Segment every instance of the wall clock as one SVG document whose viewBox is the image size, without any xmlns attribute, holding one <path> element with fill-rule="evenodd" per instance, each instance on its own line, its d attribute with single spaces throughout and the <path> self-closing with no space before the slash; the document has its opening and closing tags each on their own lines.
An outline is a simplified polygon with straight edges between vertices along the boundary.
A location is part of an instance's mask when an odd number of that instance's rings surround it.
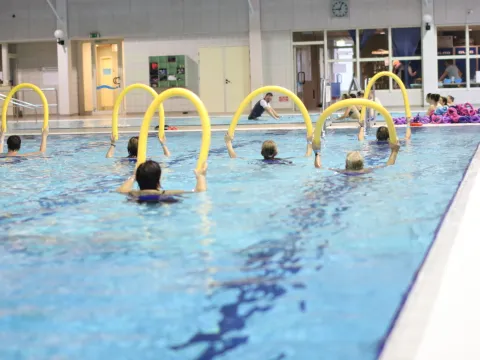
<svg viewBox="0 0 480 360">
<path fill-rule="evenodd" d="M 348 0 L 333 0 L 332 2 L 331 13 L 332 11 L 332 16 L 338 18 L 343 18 L 348 16 L 349 12 L 349 4 Z"/>
</svg>

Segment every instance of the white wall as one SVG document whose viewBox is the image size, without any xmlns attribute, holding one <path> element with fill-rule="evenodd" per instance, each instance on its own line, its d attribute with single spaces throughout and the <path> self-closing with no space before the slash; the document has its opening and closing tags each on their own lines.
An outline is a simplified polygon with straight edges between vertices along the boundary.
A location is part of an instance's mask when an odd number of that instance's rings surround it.
<svg viewBox="0 0 480 360">
<path fill-rule="evenodd" d="M 330 29 L 375 28 L 393 26 L 418 26 L 421 22 L 421 0 L 350 0 L 350 17 L 345 19 L 332 19 L 331 14 L 331 0 L 261 0 L 261 11 L 262 30 L 266 31 L 279 30 L 293 30 L 293 31 Z"/>
<path fill-rule="evenodd" d="M 140 37 L 196 35 L 213 35 L 239 33 L 248 31 L 248 5 L 247 0 L 112 0 L 69 0 L 68 16 L 69 20 L 69 31 L 71 36 L 88 37 L 89 32 L 98 31 L 104 37 Z"/>
<path fill-rule="evenodd" d="M 53 41 L 49 42 L 25 43 L 18 43 L 16 49 L 17 57 L 18 83 L 31 83 L 41 88 L 49 88 L 58 86 L 58 74 L 55 70 L 57 67 L 57 44 Z M 29 91 L 19 92 L 19 98 L 27 102 L 35 104 L 41 104 L 41 100 L 35 92 Z M 49 103 L 53 104 L 56 103 L 55 93 L 48 91 L 45 94 Z M 53 79 L 49 76 L 45 76 L 41 68 L 53 68 Z M 33 110 L 24 109 L 24 114 L 34 114 Z M 50 113 L 56 113 L 56 107 L 50 107 Z M 39 108 L 38 113 L 43 115 L 43 109 Z"/>
<path fill-rule="evenodd" d="M 272 32 L 262 32 L 263 52 L 263 65 L 264 85 L 276 85 L 284 87 L 296 93 L 294 79 L 293 58 L 292 39 L 292 35 L 290 31 L 272 31 Z M 289 97 L 289 102 L 278 102 L 278 98 L 279 94 L 275 94 L 272 104 L 273 108 L 283 109 L 293 109 L 293 103 Z"/>
<path fill-rule="evenodd" d="M 124 43 L 125 75 L 125 86 L 136 83 L 149 84 L 149 56 L 181 55 L 185 55 L 189 57 L 198 65 L 198 52 L 200 47 L 237 46 L 248 46 L 248 33 L 243 35 L 229 36 L 177 38 L 178 39 L 160 40 L 152 39 L 146 40 L 125 39 Z M 126 96 L 126 104 L 127 112 L 132 113 L 145 112 L 152 100 L 150 95 L 140 91 L 134 91 Z M 164 104 L 165 111 L 194 111 L 194 106 L 188 100 L 181 98 L 176 98 L 168 101 Z"/>
<path fill-rule="evenodd" d="M 0 3 L 0 41 L 21 41 L 46 40 L 53 39 L 53 34 L 56 28 L 56 18 L 45 0 L 2 0 Z M 53 4 L 55 4 L 55 0 L 52 0 Z"/>
<path fill-rule="evenodd" d="M 454 2 L 446 0 L 434 0 L 433 4 L 434 6 L 434 21 L 437 26 L 446 25 L 480 24 L 480 1 L 474 0 L 457 0 Z M 473 14 L 468 14 L 468 10 L 473 10 Z"/>
</svg>

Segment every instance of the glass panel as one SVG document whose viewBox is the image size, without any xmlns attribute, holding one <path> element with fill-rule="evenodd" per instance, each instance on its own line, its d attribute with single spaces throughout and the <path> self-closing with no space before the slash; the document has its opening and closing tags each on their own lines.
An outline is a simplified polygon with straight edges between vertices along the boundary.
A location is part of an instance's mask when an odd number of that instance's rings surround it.
<svg viewBox="0 0 480 360">
<path fill-rule="evenodd" d="M 466 87 L 466 79 L 468 75 L 461 71 L 460 68 L 466 69 L 465 68 L 466 59 L 455 59 L 453 58 L 444 60 L 445 59 L 438 60 L 438 67 L 439 87 L 448 88 L 462 88 Z"/>
<path fill-rule="evenodd" d="M 380 61 L 370 62 L 361 62 L 360 66 L 361 68 L 361 74 L 360 81 L 361 81 L 360 85 L 364 88 L 365 86 L 365 79 L 369 80 L 371 78 L 376 74 L 383 71 L 388 71 L 388 66 L 384 60 Z M 389 77 L 380 77 L 375 83 L 375 89 L 389 89 Z"/>
<path fill-rule="evenodd" d="M 392 59 L 392 72 L 398 76 L 403 82 L 406 88 L 422 88 L 423 79 L 422 76 L 422 60 L 404 60 Z M 394 81 L 393 86 L 394 89 L 399 89 L 399 86 Z"/>
<path fill-rule="evenodd" d="M 359 35 L 360 45 L 360 58 L 372 58 L 376 57 L 383 58 L 388 57 L 389 53 L 388 50 L 388 29 L 365 29 L 360 31 Z"/>
<path fill-rule="evenodd" d="M 421 56 L 421 28 L 416 27 L 414 28 L 392 28 L 391 32 L 393 57 L 400 57 Z"/>
<path fill-rule="evenodd" d="M 454 27 L 437 27 L 437 39 L 438 55 L 452 55 L 454 52 L 453 48 L 458 46 L 462 47 L 466 47 L 466 30 L 465 26 L 458 26 Z"/>
<path fill-rule="evenodd" d="M 468 28 L 469 32 L 470 42 L 470 57 L 477 57 L 470 60 L 470 77 L 471 81 L 470 86 L 473 87 L 480 87 L 480 59 L 477 58 L 480 57 L 480 26 L 474 26 L 470 25 Z M 472 55 L 472 49 L 475 52 Z"/>
<path fill-rule="evenodd" d="M 346 92 L 349 88 L 353 78 L 355 71 L 355 62 L 350 61 L 348 62 L 335 62 L 329 64 L 330 69 L 329 73 L 332 74 L 331 79 L 332 83 L 339 84 L 341 92 Z"/>
<path fill-rule="evenodd" d="M 293 35 L 293 42 L 318 41 L 323 41 L 324 39 L 324 32 L 322 31 L 311 31 L 309 32 L 294 32 Z"/>
<path fill-rule="evenodd" d="M 355 44 L 356 30 L 350 30 L 346 31 L 327 31 L 327 41 L 328 59 L 339 59 L 340 53 L 342 57 L 343 56 L 348 53 L 349 54 L 349 59 L 355 59 Z"/>
</svg>

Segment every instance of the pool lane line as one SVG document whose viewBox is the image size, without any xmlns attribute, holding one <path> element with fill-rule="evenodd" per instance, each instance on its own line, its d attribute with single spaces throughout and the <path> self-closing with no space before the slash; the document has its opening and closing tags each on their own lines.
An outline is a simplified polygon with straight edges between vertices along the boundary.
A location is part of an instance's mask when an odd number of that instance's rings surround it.
<svg viewBox="0 0 480 360">
<path fill-rule="evenodd" d="M 464 344 L 457 342 L 457 346 L 452 355 L 452 345 L 445 339 L 456 338 L 466 339 L 466 333 L 473 334 L 478 333 L 478 322 L 470 320 L 471 324 L 469 331 L 465 330 L 465 320 L 460 328 L 453 329 L 449 326 L 435 326 L 434 319 L 445 318 L 445 312 L 435 312 L 436 306 L 441 299 L 443 286 L 448 286 L 447 282 L 452 274 L 452 260 L 455 254 L 453 250 L 459 251 L 460 243 L 470 242 L 470 248 L 479 241 L 480 236 L 471 235 L 478 231 L 477 223 L 473 224 L 475 231 L 469 231 L 470 241 L 462 232 L 466 226 L 464 220 L 468 222 L 467 212 L 478 214 L 478 201 L 470 196 L 475 193 L 480 198 L 480 144 L 476 149 L 457 187 L 457 191 L 451 199 L 420 265 L 413 277 L 391 322 L 388 330 L 377 350 L 377 355 L 380 360 L 423 360 L 480 359 L 480 349 L 477 344 L 477 336 L 473 335 L 475 344 L 470 344 L 468 356 L 461 356 L 460 352 L 465 350 Z M 448 306 L 447 313 L 463 311 L 464 320 L 480 317 L 477 301 L 475 306 L 471 308 Z M 428 335 L 437 330 L 437 338 L 428 342 Z M 463 275 L 456 274 L 455 282 L 462 283 Z M 479 282 L 470 280 L 466 286 L 472 288 Z M 438 330 L 449 333 L 439 340 Z M 480 299 L 480 293 L 477 286 L 476 300 Z M 451 299 L 453 292 L 449 291 L 447 296 Z M 464 267 L 464 256 L 460 260 Z M 475 260 L 477 268 L 477 273 L 480 266 Z M 469 249 L 475 252 L 478 256 L 478 250 Z M 475 356 L 471 353 L 472 349 L 476 352 Z M 475 205 L 475 209 L 468 207 Z"/>
</svg>

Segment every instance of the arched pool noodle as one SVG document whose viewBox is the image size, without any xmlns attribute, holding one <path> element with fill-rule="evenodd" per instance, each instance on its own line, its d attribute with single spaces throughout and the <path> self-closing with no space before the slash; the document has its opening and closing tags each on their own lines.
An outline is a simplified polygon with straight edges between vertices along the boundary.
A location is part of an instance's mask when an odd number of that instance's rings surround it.
<svg viewBox="0 0 480 360">
<path fill-rule="evenodd" d="M 374 84 L 377 80 L 381 77 L 387 76 L 393 79 L 399 86 L 402 93 L 403 98 L 405 107 L 405 115 L 408 120 L 412 118 L 410 106 L 407 92 L 403 82 L 398 76 L 391 72 L 385 71 L 377 73 L 374 77 L 372 77 L 368 84 L 364 94 L 364 99 L 368 99 L 369 95 Z M 360 117 L 361 121 L 365 121 L 366 110 L 366 106 L 362 106 L 361 115 Z"/>
<path fill-rule="evenodd" d="M 254 91 L 249 94 L 243 101 L 240 105 L 233 118 L 228 130 L 228 133 L 232 138 L 233 136 L 240 117 L 245 109 L 252 101 L 256 97 L 261 94 L 268 92 L 274 92 L 283 94 L 290 97 L 299 108 L 304 119 L 307 131 L 307 135 L 311 135 L 313 131 L 312 121 L 306 108 L 302 101 L 294 93 L 287 89 L 279 86 L 265 86 Z"/>
<path fill-rule="evenodd" d="M 327 118 L 332 114 L 340 109 L 345 108 L 356 105 L 356 106 L 360 105 L 364 107 L 368 107 L 373 109 L 383 115 L 387 124 L 389 132 L 389 138 L 391 143 L 395 143 L 398 141 L 396 131 L 393 120 L 390 114 L 384 107 L 373 101 L 359 98 L 349 99 L 338 102 L 328 107 L 320 116 L 316 124 L 314 135 L 314 144 L 320 146 L 321 140 L 321 135 L 324 124 Z"/>
<path fill-rule="evenodd" d="M 189 90 L 181 88 L 171 88 L 158 95 L 153 101 L 146 112 L 140 129 L 136 167 L 146 161 L 146 157 L 148 134 L 151 120 L 157 108 L 166 100 L 173 97 L 183 97 L 191 101 L 194 105 L 200 117 L 202 129 L 202 138 L 200 152 L 197 164 L 197 169 L 201 168 L 202 164 L 207 160 L 211 141 L 211 129 L 209 115 L 203 103 L 198 96 Z"/>
<path fill-rule="evenodd" d="M 9 93 L 5 99 L 3 104 L 2 113 L 1 128 L 2 132 L 7 132 L 7 116 L 8 106 L 13 97 L 14 94 L 20 90 L 26 88 L 30 88 L 40 96 L 43 106 L 44 116 L 44 120 L 43 124 L 42 131 L 48 128 L 49 118 L 49 109 L 48 102 L 44 94 L 41 89 L 34 85 L 29 83 L 23 83 L 14 87 Z"/>
<path fill-rule="evenodd" d="M 118 140 L 118 119 L 121 103 L 128 92 L 136 89 L 140 89 L 148 91 L 152 96 L 154 100 L 157 96 L 157 92 L 152 88 L 144 84 L 133 84 L 128 86 L 120 93 L 115 102 L 113 111 L 112 116 L 112 134 L 115 140 Z M 163 137 L 165 132 L 164 128 L 165 123 L 165 119 L 164 110 L 163 104 L 160 104 L 158 109 L 159 113 L 159 130 L 158 134 L 159 138 Z"/>
</svg>

